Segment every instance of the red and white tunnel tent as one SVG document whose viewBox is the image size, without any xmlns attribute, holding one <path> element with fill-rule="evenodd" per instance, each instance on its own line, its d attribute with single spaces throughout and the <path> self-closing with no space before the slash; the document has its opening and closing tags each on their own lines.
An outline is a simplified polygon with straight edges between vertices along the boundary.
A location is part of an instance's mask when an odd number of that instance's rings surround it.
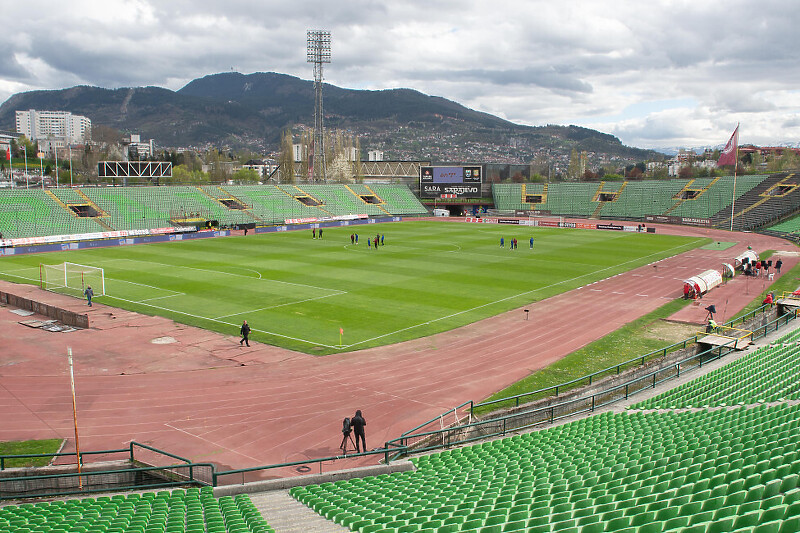
<svg viewBox="0 0 800 533">
<path fill-rule="evenodd" d="M 693 276 L 685 280 L 684 283 L 689 285 L 692 290 L 698 296 L 705 294 L 714 288 L 722 284 L 723 279 L 721 273 L 716 270 L 708 270 L 698 275 Z"/>
<path fill-rule="evenodd" d="M 748 262 L 754 265 L 758 261 L 759 257 L 755 251 L 751 250 L 747 250 L 734 258 L 734 267 L 737 269 L 741 269 L 743 264 Z M 747 259 L 747 261 L 744 260 Z"/>
<path fill-rule="evenodd" d="M 727 278 L 733 278 L 735 275 L 735 266 L 729 263 L 723 263 L 722 265 L 722 269 L 721 273 L 724 279 Z"/>
</svg>

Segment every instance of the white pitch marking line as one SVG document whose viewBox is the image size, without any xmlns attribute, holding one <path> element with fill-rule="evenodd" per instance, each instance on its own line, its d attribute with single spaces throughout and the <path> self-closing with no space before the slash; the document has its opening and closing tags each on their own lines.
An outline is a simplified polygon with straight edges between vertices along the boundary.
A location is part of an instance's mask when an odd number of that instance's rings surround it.
<svg viewBox="0 0 800 533">
<path fill-rule="evenodd" d="M 164 266 L 173 269 L 186 269 L 213 273 L 252 279 L 252 277 L 244 275 L 217 270 L 197 268 L 198 267 L 179 266 L 156 262 L 133 259 L 119 259 L 115 260 L 109 260 L 105 262 L 114 261 L 121 261 L 147 263 L 147 264 Z M 320 291 L 329 291 L 343 294 L 344 292 L 329 288 L 297 283 L 271 279 L 261 279 L 264 281 L 290 285 L 304 287 Z"/>
<path fill-rule="evenodd" d="M 335 296 L 339 296 L 339 294 L 332 294 L 300 300 L 260 308 L 231 314 L 218 316 L 211 319 L 212 320 L 245 314 L 253 313 L 265 310 L 286 306 L 312 301 Z"/>
<path fill-rule="evenodd" d="M 650 256 L 657 255 L 658 251 L 654 253 L 618 264 L 609 266 L 592 272 L 588 272 L 572 278 L 563 280 L 544 287 L 527 291 L 484 304 L 425 322 L 414 325 L 368 339 L 363 340 L 340 348 L 349 348 L 386 337 L 409 330 L 454 317 L 464 314 L 499 303 L 534 293 L 560 285 L 573 282 L 573 281 L 630 263 L 644 259 Z M 686 245 L 681 245 L 665 251 L 666 252 L 682 248 Z M 702 239 L 697 239 L 693 242 L 698 242 Z"/>
<path fill-rule="evenodd" d="M 115 296 L 107 295 L 103 298 L 114 299 L 124 301 L 129 303 L 143 305 L 148 307 L 195 318 L 223 324 L 234 327 L 238 327 L 240 325 L 199 315 L 159 306 L 143 302 L 130 300 Z M 252 327 L 251 331 L 272 335 L 281 338 L 333 349 L 340 349 L 348 346 L 330 345 L 305 339 L 290 336 L 275 332 L 253 328 Z"/>
<path fill-rule="evenodd" d="M 144 299 L 140 301 L 142 302 L 152 301 L 154 300 L 172 297 L 184 295 L 186 294 L 184 293 L 175 292 L 174 294 L 170 294 L 168 295 L 150 298 Z"/>
</svg>

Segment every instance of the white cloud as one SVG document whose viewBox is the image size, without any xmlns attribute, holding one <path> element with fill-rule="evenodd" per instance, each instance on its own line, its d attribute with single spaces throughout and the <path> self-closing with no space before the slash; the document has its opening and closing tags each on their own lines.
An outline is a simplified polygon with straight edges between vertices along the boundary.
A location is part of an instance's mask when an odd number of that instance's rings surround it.
<svg viewBox="0 0 800 533">
<path fill-rule="evenodd" d="M 616 134 L 627 144 L 649 147 L 724 143 L 736 121 L 742 121 L 741 142 L 768 144 L 799 141 L 800 100 L 796 91 L 800 78 L 795 56 L 800 40 L 794 26 L 800 18 L 800 3 L 764 0 L 755 6 L 742 0 L 678 0 L 512 1 L 506 2 L 445 0 L 440 2 L 359 0 L 341 3 L 313 0 L 293 2 L 234 0 L 223 2 L 176 0 L 77 0 L 70 2 L 47 1 L 33 9 L 17 2 L 4 8 L 4 20 L 14 21 L 14 32 L 0 32 L 0 102 L 19 90 L 56 89 L 81 84 L 109 87 L 156 85 L 176 89 L 195 78 L 232 69 L 242 72 L 275 71 L 311 79 L 312 70 L 305 60 L 305 30 L 326 29 L 332 32 L 333 63 L 325 68 L 327 82 L 344 87 L 375 89 L 409 87 L 523 124 L 577 124 Z"/>
</svg>

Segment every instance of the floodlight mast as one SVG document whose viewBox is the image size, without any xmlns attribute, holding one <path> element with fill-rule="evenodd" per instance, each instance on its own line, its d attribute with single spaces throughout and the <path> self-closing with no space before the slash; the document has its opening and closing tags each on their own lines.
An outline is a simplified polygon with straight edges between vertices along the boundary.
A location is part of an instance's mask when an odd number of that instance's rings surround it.
<svg viewBox="0 0 800 533">
<path fill-rule="evenodd" d="M 326 166 L 324 130 L 323 95 L 322 91 L 323 75 L 323 63 L 331 63 L 331 31 L 319 30 L 307 30 L 307 62 L 314 64 L 315 107 L 314 114 L 314 138 L 310 153 L 311 159 L 313 181 L 326 181 Z"/>
</svg>

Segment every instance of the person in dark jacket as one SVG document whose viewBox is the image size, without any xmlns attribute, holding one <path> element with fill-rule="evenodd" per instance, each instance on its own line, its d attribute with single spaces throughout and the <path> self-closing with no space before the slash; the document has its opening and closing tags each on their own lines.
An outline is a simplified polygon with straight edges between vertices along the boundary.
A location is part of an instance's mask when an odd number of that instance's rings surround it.
<svg viewBox="0 0 800 533">
<path fill-rule="evenodd" d="M 85 290 L 84 289 L 84 294 L 86 298 L 88 303 L 87 304 L 88 306 L 92 306 L 93 290 L 91 286 L 87 286 Z"/>
<path fill-rule="evenodd" d="M 240 331 L 242 338 L 240 341 L 241 346 L 244 342 L 248 348 L 249 346 L 249 339 L 250 327 L 246 320 L 244 320 L 242 325 Z"/>
<path fill-rule="evenodd" d="M 363 451 L 366 452 L 365 432 L 364 427 L 366 422 L 362 414 L 361 410 L 357 410 L 355 414 L 351 419 L 351 427 L 355 435 L 356 452 L 360 452 L 359 442 L 360 443 L 363 448 Z"/>
</svg>

